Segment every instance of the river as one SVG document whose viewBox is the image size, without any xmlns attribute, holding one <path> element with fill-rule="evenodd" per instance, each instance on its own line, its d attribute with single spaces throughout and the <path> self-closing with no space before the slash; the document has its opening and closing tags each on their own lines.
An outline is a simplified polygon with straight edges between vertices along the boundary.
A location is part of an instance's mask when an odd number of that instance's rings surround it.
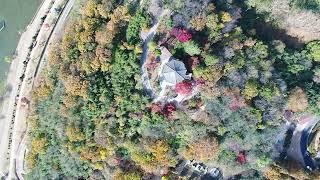
<svg viewBox="0 0 320 180">
<path fill-rule="evenodd" d="M 10 61 L 15 52 L 16 47 L 20 36 L 20 33 L 24 31 L 25 28 L 29 23 L 32 19 L 33 15 L 36 13 L 37 9 L 41 2 L 41 0 L 0 0 L 0 21 L 5 20 L 6 27 L 0 33 L 0 93 L 3 93 L 4 85 L 6 80 L 6 76 L 8 72 L 10 64 Z"/>
</svg>

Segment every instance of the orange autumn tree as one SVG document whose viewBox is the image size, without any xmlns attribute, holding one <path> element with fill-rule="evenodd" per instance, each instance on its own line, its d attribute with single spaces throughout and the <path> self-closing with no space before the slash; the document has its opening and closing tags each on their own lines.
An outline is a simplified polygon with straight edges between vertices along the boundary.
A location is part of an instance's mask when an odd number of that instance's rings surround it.
<svg viewBox="0 0 320 180">
<path fill-rule="evenodd" d="M 305 110 L 308 106 L 308 101 L 306 93 L 300 87 L 296 87 L 296 88 L 292 90 L 289 96 L 288 103 L 288 109 L 294 112 L 301 112 Z"/>
</svg>

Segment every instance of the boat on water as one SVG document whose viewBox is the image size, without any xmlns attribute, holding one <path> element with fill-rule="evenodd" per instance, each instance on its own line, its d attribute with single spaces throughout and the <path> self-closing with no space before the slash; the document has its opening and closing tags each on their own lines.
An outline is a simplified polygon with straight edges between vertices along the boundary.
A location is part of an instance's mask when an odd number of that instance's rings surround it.
<svg viewBox="0 0 320 180">
<path fill-rule="evenodd" d="M 5 28 L 5 24 L 6 25 L 4 20 L 0 20 L 0 32 Z"/>
</svg>

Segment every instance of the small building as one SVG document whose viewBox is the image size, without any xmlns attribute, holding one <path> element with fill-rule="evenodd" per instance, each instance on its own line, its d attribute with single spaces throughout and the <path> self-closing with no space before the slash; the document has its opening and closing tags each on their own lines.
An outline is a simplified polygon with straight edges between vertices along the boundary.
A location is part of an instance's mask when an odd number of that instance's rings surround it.
<svg viewBox="0 0 320 180">
<path fill-rule="evenodd" d="M 163 82 L 170 86 L 173 86 L 185 80 L 189 80 L 191 78 L 190 75 L 187 75 L 187 70 L 183 62 L 180 61 L 171 57 L 169 61 L 166 63 L 164 65 L 161 72 L 161 78 Z"/>
</svg>

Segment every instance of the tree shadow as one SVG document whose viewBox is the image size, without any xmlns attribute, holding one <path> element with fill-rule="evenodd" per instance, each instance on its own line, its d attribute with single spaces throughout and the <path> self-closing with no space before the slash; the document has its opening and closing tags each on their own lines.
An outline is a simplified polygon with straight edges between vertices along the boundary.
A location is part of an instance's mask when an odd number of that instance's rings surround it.
<svg viewBox="0 0 320 180">
<path fill-rule="evenodd" d="M 240 23 L 241 27 L 247 35 L 248 34 L 252 34 L 252 30 L 255 30 L 255 37 L 266 42 L 269 42 L 275 40 L 280 40 L 284 43 L 285 43 L 288 48 L 293 49 L 298 49 L 302 48 L 305 44 L 299 40 L 299 38 L 288 35 L 286 30 L 278 27 L 270 22 L 266 22 L 267 17 L 271 16 L 269 15 L 271 14 L 267 13 L 258 14 L 255 9 L 250 9 L 244 10 L 244 8 L 248 8 L 243 4 L 241 5 L 243 9 L 242 14 L 242 18 L 240 19 Z"/>
</svg>

